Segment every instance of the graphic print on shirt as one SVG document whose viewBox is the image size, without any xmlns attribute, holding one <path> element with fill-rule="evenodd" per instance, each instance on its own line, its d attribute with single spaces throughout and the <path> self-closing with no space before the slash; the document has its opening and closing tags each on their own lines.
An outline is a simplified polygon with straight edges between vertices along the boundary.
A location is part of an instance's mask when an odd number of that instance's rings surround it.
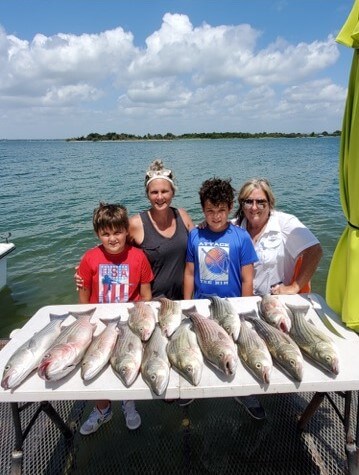
<svg viewBox="0 0 359 475">
<path fill-rule="evenodd" d="M 111 303 L 128 302 L 129 296 L 129 264 L 123 264 L 118 265 L 114 264 L 100 264 L 99 269 L 99 303 Z"/>
<path fill-rule="evenodd" d="M 205 284 L 220 285 L 228 284 L 229 270 L 229 243 L 224 243 L 219 245 L 215 245 L 212 243 L 204 242 L 206 243 L 199 243 L 198 249 L 199 267 L 199 274 L 201 283 Z"/>
</svg>

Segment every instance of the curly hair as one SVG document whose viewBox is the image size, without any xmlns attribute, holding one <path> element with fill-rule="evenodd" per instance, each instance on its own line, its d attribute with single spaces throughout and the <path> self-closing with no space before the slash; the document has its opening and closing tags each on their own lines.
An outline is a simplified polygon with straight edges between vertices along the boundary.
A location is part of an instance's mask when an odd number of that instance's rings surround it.
<svg viewBox="0 0 359 475">
<path fill-rule="evenodd" d="M 94 209 L 93 214 L 93 227 L 96 234 L 101 230 L 108 228 L 114 230 L 126 229 L 127 231 L 129 228 L 129 220 L 126 207 L 120 204 L 111 204 L 100 202 L 98 207 Z"/>
<path fill-rule="evenodd" d="M 203 182 L 199 191 L 200 200 L 202 208 L 204 207 L 206 201 L 209 200 L 213 205 L 217 206 L 222 203 L 228 204 L 228 207 L 231 208 L 234 201 L 235 191 L 231 184 L 231 179 L 224 180 L 214 177 Z"/>
</svg>

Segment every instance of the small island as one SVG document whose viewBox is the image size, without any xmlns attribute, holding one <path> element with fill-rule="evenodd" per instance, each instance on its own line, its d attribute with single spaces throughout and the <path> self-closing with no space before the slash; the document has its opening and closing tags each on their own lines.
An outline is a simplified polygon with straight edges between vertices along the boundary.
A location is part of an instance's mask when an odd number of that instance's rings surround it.
<svg viewBox="0 0 359 475">
<path fill-rule="evenodd" d="M 233 139 L 264 138 L 307 138 L 330 137 L 336 137 L 341 135 L 341 130 L 337 130 L 331 133 L 324 131 L 320 133 L 311 132 L 310 134 L 298 133 L 265 132 L 252 133 L 244 132 L 222 132 L 200 133 L 187 133 L 180 135 L 175 135 L 169 132 L 164 135 L 160 134 L 147 134 L 142 136 L 138 135 L 123 133 L 109 132 L 105 134 L 91 133 L 86 136 L 65 139 L 68 141 L 136 141 L 162 140 L 201 139 Z"/>
</svg>

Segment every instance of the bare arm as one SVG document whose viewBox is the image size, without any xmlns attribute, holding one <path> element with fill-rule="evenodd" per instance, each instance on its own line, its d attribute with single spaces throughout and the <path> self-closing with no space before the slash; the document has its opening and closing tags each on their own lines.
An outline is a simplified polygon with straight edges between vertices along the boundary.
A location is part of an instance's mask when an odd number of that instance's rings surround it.
<svg viewBox="0 0 359 475">
<path fill-rule="evenodd" d="M 87 289 L 82 287 L 78 289 L 79 303 L 83 304 L 85 303 L 89 303 L 90 299 L 90 289 Z"/>
<path fill-rule="evenodd" d="M 140 293 L 141 299 L 145 301 L 149 301 L 152 299 L 151 284 L 149 283 L 142 283 L 140 287 Z"/>
<path fill-rule="evenodd" d="M 182 208 L 178 210 L 183 221 L 188 231 L 191 231 L 195 226 L 191 218 L 187 212 Z"/>
<path fill-rule="evenodd" d="M 144 237 L 144 233 L 142 221 L 139 214 L 130 217 L 129 222 L 129 226 L 128 235 L 127 239 L 128 243 L 136 246 L 140 246 L 142 244 Z"/>
<path fill-rule="evenodd" d="M 187 262 L 185 266 L 184 277 L 184 285 L 183 283 L 184 291 L 184 299 L 186 300 L 190 300 L 193 298 L 194 290 L 194 263 L 190 262 Z"/>
<path fill-rule="evenodd" d="M 253 284 L 254 272 L 254 268 L 253 264 L 249 264 L 242 267 L 241 269 L 242 291 L 242 295 L 243 297 L 248 296 L 253 296 Z"/>
<path fill-rule="evenodd" d="M 306 249 L 302 253 L 302 263 L 298 274 L 295 281 L 290 285 L 286 286 L 282 284 L 277 286 L 272 289 L 272 293 L 279 294 L 297 294 L 304 285 L 310 281 L 316 270 L 323 254 L 322 248 L 320 244 L 318 243 Z"/>
</svg>

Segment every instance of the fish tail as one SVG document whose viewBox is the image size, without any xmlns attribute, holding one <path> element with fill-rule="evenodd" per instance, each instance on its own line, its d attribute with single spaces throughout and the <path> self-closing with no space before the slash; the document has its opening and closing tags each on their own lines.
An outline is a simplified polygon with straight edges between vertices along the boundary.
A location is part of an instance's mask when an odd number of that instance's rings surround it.
<svg viewBox="0 0 359 475">
<path fill-rule="evenodd" d="M 310 307 L 309 305 L 295 305 L 286 303 L 285 305 L 289 310 L 291 314 L 294 314 L 299 317 L 303 317 L 307 314 Z"/>
<path fill-rule="evenodd" d="M 250 310 L 252 311 L 244 312 L 238 314 L 241 321 L 246 320 L 250 321 L 254 319 L 258 319 L 258 315 L 256 311 L 254 310 Z"/>
<path fill-rule="evenodd" d="M 187 309 L 182 309 L 182 313 L 187 317 L 191 318 L 192 315 L 193 317 L 193 314 L 197 313 L 197 309 L 195 305 L 193 305 L 193 306 Z"/>
<path fill-rule="evenodd" d="M 96 307 L 94 307 L 94 308 L 83 311 L 78 312 L 74 311 L 71 311 L 69 312 L 73 317 L 78 318 L 82 317 L 83 316 L 87 316 L 91 317 L 95 312 L 96 311 Z"/>
<path fill-rule="evenodd" d="M 111 323 L 117 323 L 121 321 L 121 315 L 118 316 L 114 318 L 99 318 L 100 321 L 106 325 L 110 324 Z"/>
<path fill-rule="evenodd" d="M 50 313 L 49 318 L 50 316 L 50 321 L 63 320 L 65 320 L 70 314 L 68 311 L 67 313 L 59 315 L 58 314 L 54 314 Z"/>
</svg>

